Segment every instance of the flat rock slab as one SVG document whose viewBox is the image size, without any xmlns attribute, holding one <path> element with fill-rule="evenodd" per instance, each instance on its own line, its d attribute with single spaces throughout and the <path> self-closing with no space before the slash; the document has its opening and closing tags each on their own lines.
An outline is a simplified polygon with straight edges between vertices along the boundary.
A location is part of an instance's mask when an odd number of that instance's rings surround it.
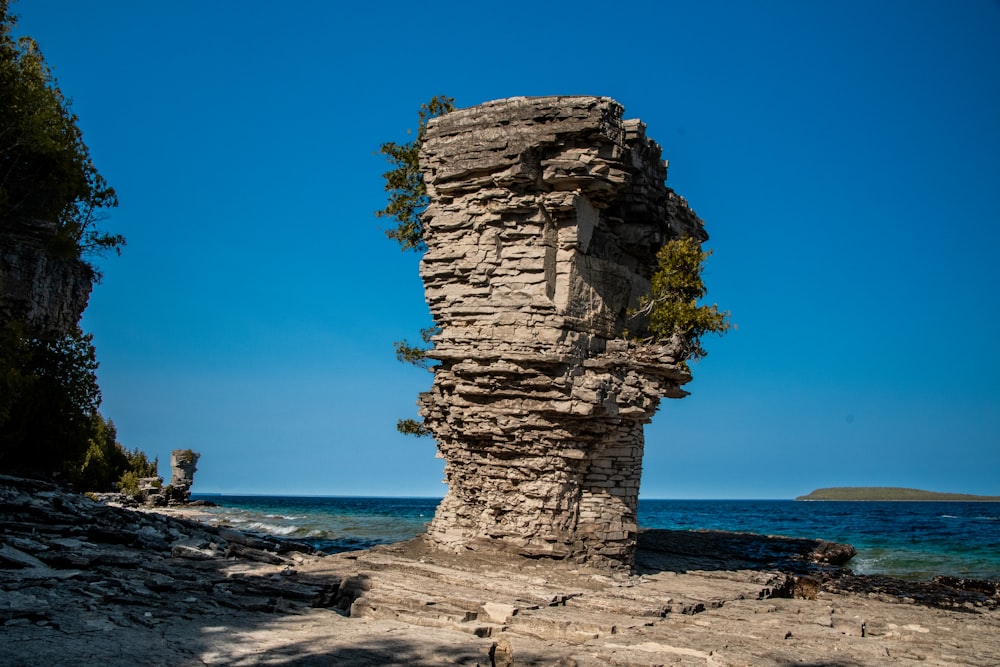
<svg viewBox="0 0 1000 667">
<path fill-rule="evenodd" d="M 0 565 L 0 664 L 25 666 L 78 665 L 528 665 L 627 666 L 670 665 L 995 665 L 1000 663 L 1000 615 L 987 587 L 965 601 L 953 600 L 946 609 L 916 598 L 906 581 L 897 584 L 906 595 L 891 594 L 882 579 L 876 582 L 883 590 L 854 592 L 835 588 L 850 575 L 824 578 L 822 569 L 801 575 L 771 568 L 775 552 L 783 559 L 794 545 L 758 535 L 760 559 L 736 559 L 729 568 L 716 552 L 699 566 L 698 541 L 721 548 L 724 535 L 658 534 L 640 542 L 641 571 L 632 575 L 602 573 L 550 562 L 475 551 L 448 553 L 429 547 L 423 539 L 364 551 L 325 556 L 290 550 L 261 536 L 241 536 L 177 517 L 107 507 L 50 489 L 25 488 L 2 477 L 0 544 L 20 552 Z M 772 597 L 796 592 L 787 583 L 804 577 L 817 581 L 812 599 Z M 753 541 L 744 535 L 728 543 L 747 546 Z M 192 559 L 185 548 L 173 553 L 180 544 L 198 550 Z"/>
</svg>

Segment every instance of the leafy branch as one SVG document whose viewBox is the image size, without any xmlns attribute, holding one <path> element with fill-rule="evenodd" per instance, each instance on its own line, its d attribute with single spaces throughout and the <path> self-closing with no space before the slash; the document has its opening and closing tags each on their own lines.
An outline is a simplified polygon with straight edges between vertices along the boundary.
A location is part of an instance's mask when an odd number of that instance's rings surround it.
<svg viewBox="0 0 1000 667">
<path fill-rule="evenodd" d="M 454 110 L 454 99 L 446 96 L 434 96 L 429 102 L 422 105 L 419 111 L 417 136 L 413 141 L 403 144 L 388 142 L 381 145 L 379 151 L 395 167 L 384 173 L 385 189 L 389 194 L 388 205 L 374 214 L 379 217 L 391 218 L 397 225 L 385 232 L 388 237 L 399 242 L 403 250 L 426 251 L 421 216 L 429 203 L 424 182 L 419 166 L 419 152 L 425 135 L 427 123 L 430 119 Z"/>
<path fill-rule="evenodd" d="M 54 222 L 57 226 L 57 234 L 51 246 L 57 253 L 72 257 L 111 251 L 119 252 L 125 241 L 123 236 L 102 231 L 99 227 L 104 211 L 118 206 L 117 195 L 94 166 L 78 125 L 78 118 L 71 110 L 69 100 L 65 98 L 34 40 L 25 36 L 15 38 L 12 34 L 17 18 L 9 12 L 9 0 L 0 0 L 0 105 L 0 224 L 20 219 Z"/>
<path fill-rule="evenodd" d="M 383 174 L 385 189 L 389 194 L 387 206 L 374 214 L 381 218 L 391 218 L 397 226 L 385 231 L 387 237 L 397 241 L 403 250 L 425 251 L 424 232 L 421 217 L 430 202 L 419 164 L 419 154 L 424 138 L 428 120 L 454 110 L 454 99 L 446 96 L 436 96 L 421 106 L 418 115 L 418 128 L 416 137 L 413 141 L 403 144 L 388 142 L 381 145 L 379 149 L 393 168 Z M 426 346 L 412 345 L 406 340 L 393 342 L 398 361 L 411 364 L 429 370 L 430 363 L 427 355 L 433 344 L 432 337 L 440 332 L 440 327 L 432 326 L 421 331 L 421 339 Z M 411 419 L 400 419 L 397 423 L 397 429 L 400 433 L 419 436 L 431 435 L 424 423 Z"/>
<path fill-rule="evenodd" d="M 405 339 L 393 343 L 398 361 L 411 364 L 421 368 L 428 369 L 430 364 L 427 355 L 430 348 L 412 345 Z M 433 337 L 442 331 L 439 326 L 433 326 L 421 330 L 421 338 L 424 344 L 429 346 L 433 346 Z"/>
<path fill-rule="evenodd" d="M 641 300 L 633 315 L 648 318 L 647 328 L 654 340 L 675 342 L 680 348 L 680 361 L 699 359 L 707 354 L 701 344 L 702 337 L 709 333 L 723 335 L 735 326 L 729 321 L 729 311 L 719 311 L 717 305 L 699 305 L 698 300 L 704 297 L 707 292 L 702 276 L 705 261 L 712 252 L 702 250 L 700 242 L 691 237 L 669 240 L 657 254 L 659 269 L 653 276 L 651 294 Z"/>
</svg>

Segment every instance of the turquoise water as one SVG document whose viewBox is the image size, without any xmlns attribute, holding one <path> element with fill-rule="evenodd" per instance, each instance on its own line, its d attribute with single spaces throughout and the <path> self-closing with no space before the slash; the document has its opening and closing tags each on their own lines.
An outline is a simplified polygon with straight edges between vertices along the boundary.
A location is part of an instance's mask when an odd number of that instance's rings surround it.
<svg viewBox="0 0 1000 667">
<path fill-rule="evenodd" d="M 858 574 L 882 574 L 923 580 L 938 575 L 1000 579 L 1000 503 L 948 502 L 799 502 L 783 500 L 641 500 L 639 506 L 640 527 L 682 530 L 710 529 L 821 539 L 852 544 L 859 552 L 849 565 Z M 378 498 L 194 495 L 220 505 L 206 510 L 217 521 L 246 531 L 282 536 L 304 541 L 332 553 L 410 539 L 424 531 L 440 499 L 416 498 Z"/>
<path fill-rule="evenodd" d="M 852 544 L 859 553 L 848 565 L 857 574 L 882 574 L 913 579 L 929 579 L 936 575 L 992 579 L 1000 578 L 1000 503 L 950 502 L 806 502 L 784 501 L 694 501 L 650 500 L 640 502 L 639 515 L 640 525 L 653 528 L 686 529 L 714 529 L 821 539 Z"/>
</svg>

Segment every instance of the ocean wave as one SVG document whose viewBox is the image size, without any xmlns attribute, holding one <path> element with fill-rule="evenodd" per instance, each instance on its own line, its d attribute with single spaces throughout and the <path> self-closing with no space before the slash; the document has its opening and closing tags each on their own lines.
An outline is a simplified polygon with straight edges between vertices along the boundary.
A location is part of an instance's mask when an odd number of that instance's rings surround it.
<svg viewBox="0 0 1000 667">
<path fill-rule="evenodd" d="M 290 536 L 298 530 L 298 526 L 281 525 L 257 521 L 253 521 L 246 524 L 247 529 L 280 536 Z"/>
<path fill-rule="evenodd" d="M 856 574 L 870 574 L 880 572 L 882 568 L 882 564 L 885 558 L 877 556 L 862 556 L 860 554 L 851 559 L 847 566 L 851 570 Z"/>
<path fill-rule="evenodd" d="M 312 539 L 321 539 L 325 540 L 334 539 L 338 537 L 336 533 L 328 530 L 316 529 L 310 529 L 304 532 L 304 537 Z"/>
</svg>

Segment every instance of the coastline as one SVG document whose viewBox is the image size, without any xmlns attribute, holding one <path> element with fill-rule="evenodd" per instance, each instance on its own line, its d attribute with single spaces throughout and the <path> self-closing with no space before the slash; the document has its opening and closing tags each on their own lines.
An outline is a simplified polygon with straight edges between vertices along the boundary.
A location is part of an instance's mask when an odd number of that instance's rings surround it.
<svg viewBox="0 0 1000 667">
<path fill-rule="evenodd" d="M 5 664 L 153 664 L 552 665 L 751 665 L 908 663 L 994 665 L 1000 655 L 1000 620 L 995 591 L 954 591 L 963 599 L 934 602 L 912 583 L 893 593 L 883 581 L 859 578 L 883 588 L 856 592 L 838 569 L 793 558 L 807 541 L 708 531 L 658 531 L 643 535 L 634 575 L 587 571 L 568 565 L 475 551 L 453 554 L 429 548 L 422 539 L 325 557 L 295 543 L 267 539 L 200 522 L 206 515 L 195 508 L 129 510 L 101 505 L 51 488 L 17 486 L 6 477 L 0 483 L 6 520 L 0 551 L 0 657 Z M 775 565 L 775 554 L 803 568 Z"/>
<path fill-rule="evenodd" d="M 1000 499 L 989 497 L 973 499 L 933 499 L 929 498 L 919 499 L 886 499 L 864 498 L 857 499 L 839 498 L 808 498 L 801 497 L 793 499 L 796 502 L 825 502 L 836 503 L 840 502 L 883 503 L 1000 503 Z"/>
</svg>

